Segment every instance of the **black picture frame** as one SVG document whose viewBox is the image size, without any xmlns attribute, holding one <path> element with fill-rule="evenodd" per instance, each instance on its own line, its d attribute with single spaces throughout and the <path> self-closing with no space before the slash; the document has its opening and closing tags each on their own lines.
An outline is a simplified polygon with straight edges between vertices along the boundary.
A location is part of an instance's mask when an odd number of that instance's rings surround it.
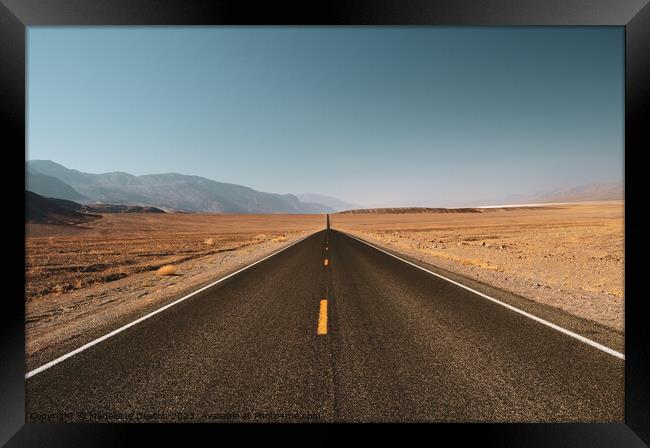
<svg viewBox="0 0 650 448">
<path fill-rule="evenodd" d="M 625 424 L 440 424 L 399 426 L 412 436 L 419 435 L 431 441 L 451 436 L 456 444 L 471 441 L 494 446 L 640 447 L 650 445 L 650 350 L 644 341 L 650 340 L 643 287 L 648 225 L 644 220 L 645 195 L 643 154 L 647 149 L 650 130 L 650 7 L 647 0 L 478 0 L 410 1 L 388 0 L 309 2 L 272 2 L 184 0 L 0 0 L 0 106 L 5 174 L 2 178 L 6 210 L 0 222 L 5 238 L 5 264 L 1 313 L 2 319 L 0 349 L 0 442 L 13 446 L 116 446 L 151 438 L 186 441 L 188 437 L 222 435 L 241 430 L 242 426 L 198 425 L 25 424 L 24 293 L 24 270 L 18 261 L 24 255 L 24 222 L 17 211 L 24 210 L 25 95 L 26 26 L 96 25 L 390 25 L 612 25 L 625 27 L 626 76 L 625 111 L 625 285 L 626 297 L 625 324 L 626 337 Z M 386 426 L 372 426 L 374 437 L 383 436 Z M 319 431 L 332 427 L 327 425 L 311 425 Z"/>
</svg>

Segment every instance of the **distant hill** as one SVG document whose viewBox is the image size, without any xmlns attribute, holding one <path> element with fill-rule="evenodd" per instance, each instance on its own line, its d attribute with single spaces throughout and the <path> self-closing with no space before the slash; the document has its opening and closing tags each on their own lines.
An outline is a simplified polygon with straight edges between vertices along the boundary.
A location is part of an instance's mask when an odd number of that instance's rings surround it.
<svg viewBox="0 0 650 448">
<path fill-rule="evenodd" d="M 163 210 L 155 207 L 147 206 L 121 205 L 115 204 L 85 204 L 81 205 L 81 209 L 86 212 L 93 213 L 167 213 Z"/>
<path fill-rule="evenodd" d="M 505 204 L 537 204 L 571 202 L 582 202 L 601 201 L 620 200 L 624 200 L 624 184 L 621 182 L 611 182 L 607 183 L 601 182 L 541 191 L 531 194 L 513 194 L 502 197 L 486 198 L 454 204 L 460 206 L 487 206 Z"/>
<path fill-rule="evenodd" d="M 31 191 L 26 190 L 26 222 L 32 223 L 49 224 L 65 224 L 74 225 L 89 222 L 101 218 L 101 214 L 116 213 L 166 213 L 165 211 L 154 207 L 107 204 L 82 204 L 68 200 L 56 198 L 47 198 Z"/>
<path fill-rule="evenodd" d="M 413 214 L 436 213 L 479 213 L 482 211 L 477 208 L 438 208 L 416 207 L 400 207 L 402 208 L 393 207 L 391 208 L 378 208 L 356 209 L 338 212 L 342 214 L 364 214 L 373 213 L 396 214 Z"/>
<path fill-rule="evenodd" d="M 297 196 L 301 201 L 309 203 L 316 203 L 324 205 L 330 208 L 335 211 L 347 210 L 352 209 L 363 208 L 357 204 L 349 203 L 334 197 L 327 196 L 316 194 L 310 193 L 306 193 L 297 195 Z"/>
<path fill-rule="evenodd" d="M 528 197 L 528 201 L 533 202 L 581 202 L 592 201 L 615 200 L 624 199 L 624 185 L 619 181 L 614 183 L 593 183 L 574 187 L 564 188 L 541 192 Z"/>
<path fill-rule="evenodd" d="M 434 214 L 463 213 L 489 213 L 507 211 L 527 210 L 536 209 L 548 209 L 553 207 L 545 206 L 538 207 L 536 206 L 523 207 L 511 206 L 513 207 L 503 206 L 505 207 L 482 208 L 478 207 L 472 208 L 438 208 L 416 207 L 390 208 L 380 208 L 358 209 L 350 210 L 339 212 L 341 214 L 367 214 L 371 213 L 380 214 L 425 214 L 429 213 Z"/>
<path fill-rule="evenodd" d="M 26 191 L 26 214 L 25 219 L 27 223 L 49 224 L 56 225 L 76 225 L 86 223 L 101 218 L 101 215 L 90 214 L 79 211 L 81 205 L 68 200 L 46 198 L 30 191 Z"/>
<path fill-rule="evenodd" d="M 70 169 L 49 160 L 36 160 L 27 162 L 29 178 L 34 172 L 52 177 L 67 185 L 83 197 L 83 202 L 153 206 L 158 208 L 197 212 L 240 213 L 330 213 L 335 209 L 319 203 L 304 202 L 294 195 L 261 192 L 245 186 L 214 181 L 203 177 L 171 173 L 136 176 L 128 173 L 118 172 L 99 174 L 92 174 Z M 41 189 L 40 194 L 53 197 L 63 197 L 52 191 Z"/>
</svg>

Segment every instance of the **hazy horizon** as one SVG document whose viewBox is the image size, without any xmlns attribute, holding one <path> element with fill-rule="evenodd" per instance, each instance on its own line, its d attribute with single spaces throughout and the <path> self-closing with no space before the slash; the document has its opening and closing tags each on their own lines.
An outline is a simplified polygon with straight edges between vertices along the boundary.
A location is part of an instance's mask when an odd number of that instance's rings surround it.
<svg viewBox="0 0 650 448">
<path fill-rule="evenodd" d="M 465 27 L 279 28 L 249 27 L 112 27 L 28 28 L 28 159 L 47 159 L 87 173 L 122 171 L 137 175 L 170 172 L 195 175 L 275 193 L 317 193 L 368 206 L 442 206 L 587 184 L 623 181 L 624 96 L 623 31 L 620 27 L 479 28 Z"/>
</svg>

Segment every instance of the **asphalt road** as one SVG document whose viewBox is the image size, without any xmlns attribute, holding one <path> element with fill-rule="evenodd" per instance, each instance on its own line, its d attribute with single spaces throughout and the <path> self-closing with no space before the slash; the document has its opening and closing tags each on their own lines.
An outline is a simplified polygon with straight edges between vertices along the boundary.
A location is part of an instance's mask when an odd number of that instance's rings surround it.
<svg viewBox="0 0 650 448">
<path fill-rule="evenodd" d="M 235 276 L 156 315 L 26 380 L 27 421 L 57 420 L 74 421 L 426 421 L 622 421 L 624 414 L 624 361 L 418 269 L 336 231 L 324 230 Z"/>
</svg>

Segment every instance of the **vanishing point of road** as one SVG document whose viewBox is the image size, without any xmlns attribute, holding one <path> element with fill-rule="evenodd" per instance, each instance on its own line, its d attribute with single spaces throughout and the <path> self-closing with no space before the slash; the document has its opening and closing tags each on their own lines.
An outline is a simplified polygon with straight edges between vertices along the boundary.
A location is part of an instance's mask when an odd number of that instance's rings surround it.
<svg viewBox="0 0 650 448">
<path fill-rule="evenodd" d="M 253 266 L 26 379 L 27 419 L 31 422 L 48 415 L 67 413 L 70 421 L 141 418 L 153 420 L 213 421 L 572 421 L 595 422 L 623 421 L 624 405 L 624 360 L 612 355 L 402 261 L 334 229 L 326 228 Z"/>
</svg>

